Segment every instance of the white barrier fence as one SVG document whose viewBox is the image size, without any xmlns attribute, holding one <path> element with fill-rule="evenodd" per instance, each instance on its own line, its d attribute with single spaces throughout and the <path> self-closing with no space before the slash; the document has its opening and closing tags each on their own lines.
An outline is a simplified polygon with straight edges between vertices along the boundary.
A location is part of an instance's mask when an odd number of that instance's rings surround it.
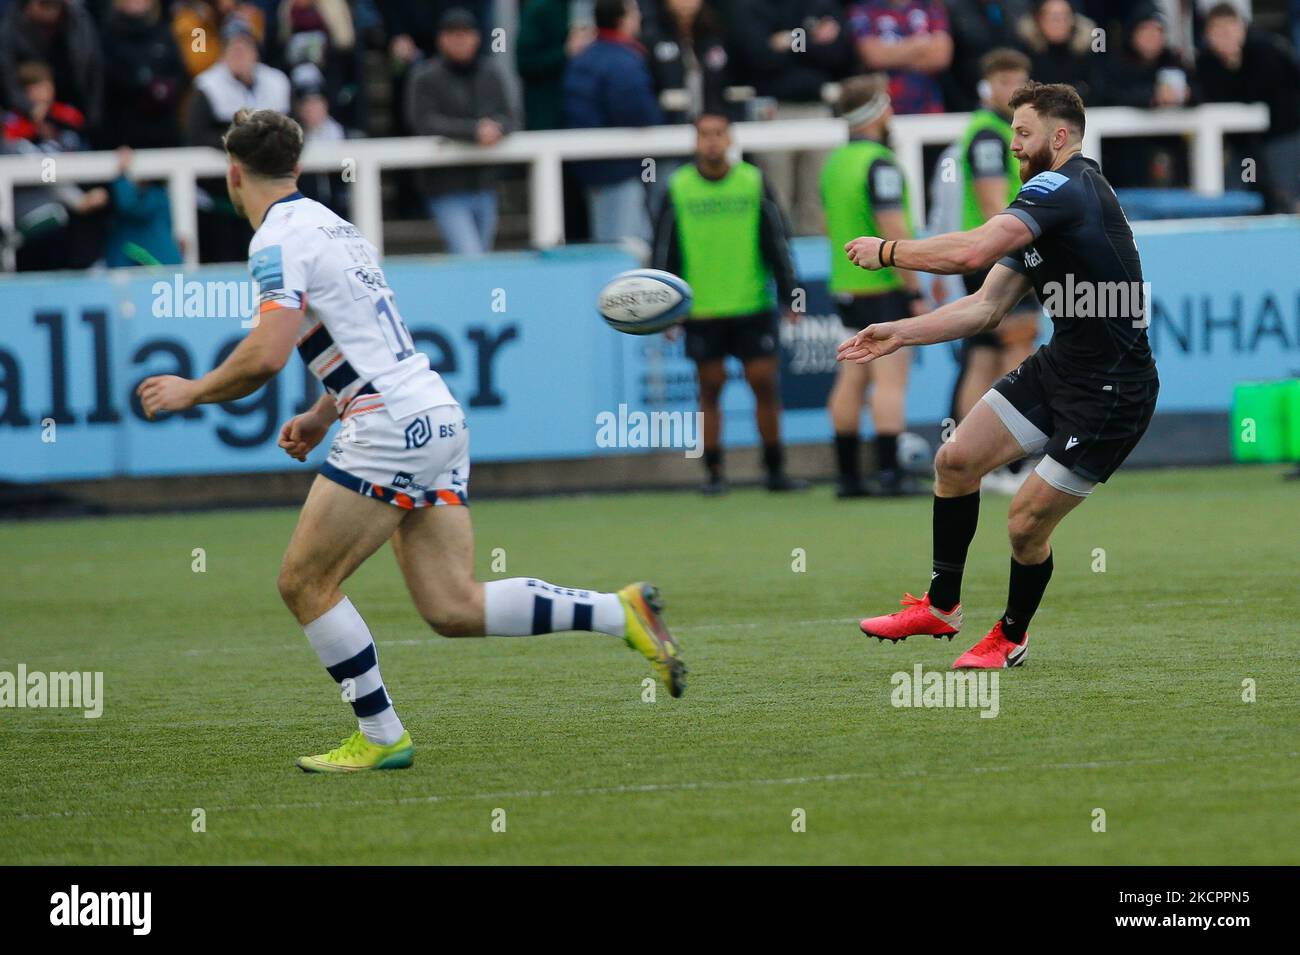
<svg viewBox="0 0 1300 955">
<path fill-rule="evenodd" d="M 491 164 L 526 165 L 529 171 L 530 241 L 536 249 L 564 243 L 561 163 L 567 160 L 687 156 L 693 151 L 693 129 L 688 125 L 626 129 L 534 131 L 516 133 L 487 148 L 431 137 L 364 139 L 312 144 L 304 153 L 301 166 L 307 172 L 346 172 L 351 180 L 353 223 L 383 251 L 381 175 L 385 170 Z M 1125 107 L 1099 107 L 1088 110 L 1084 154 L 1099 159 L 1102 138 L 1180 135 L 1189 137 L 1192 185 L 1199 194 L 1216 195 L 1223 193 L 1223 135 L 1266 130 L 1269 112 L 1263 104 L 1209 104 L 1186 109 L 1144 110 Z M 186 264 L 198 262 L 196 178 L 224 176 L 225 156 L 216 149 L 196 147 L 137 151 L 132 174 L 139 179 L 167 181 L 174 231 L 184 247 Z M 0 156 L 0 225 L 12 230 L 14 186 L 51 184 L 49 158 L 59 182 L 90 183 L 112 180 L 119 169 L 112 151 L 47 155 Z M 970 114 L 949 114 L 895 116 L 891 126 L 891 142 L 914 188 L 910 191 L 915 221 L 924 222 L 923 147 L 948 144 L 960 138 Z M 829 118 L 737 123 L 733 129 L 738 149 L 756 153 L 831 149 L 847 140 L 845 123 Z M 13 270 L 12 249 L 6 251 L 5 269 Z M 424 210 L 410 210 L 414 217 L 424 217 Z"/>
</svg>

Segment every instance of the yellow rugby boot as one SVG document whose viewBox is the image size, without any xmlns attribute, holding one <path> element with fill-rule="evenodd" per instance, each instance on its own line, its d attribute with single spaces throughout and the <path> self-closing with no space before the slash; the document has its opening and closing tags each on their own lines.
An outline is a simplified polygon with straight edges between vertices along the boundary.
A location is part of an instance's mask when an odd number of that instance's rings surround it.
<svg viewBox="0 0 1300 955">
<path fill-rule="evenodd" d="M 663 603 L 656 587 L 646 582 L 631 583 L 617 592 L 626 612 L 625 642 L 650 660 L 654 669 L 674 698 L 682 696 L 686 686 L 687 668 L 681 658 L 681 648 L 668 629 L 662 617 Z"/>
<path fill-rule="evenodd" d="M 388 746 L 371 743 L 359 729 L 335 749 L 319 755 L 298 757 L 296 765 L 306 772 L 325 773 L 346 773 L 380 769 L 410 768 L 414 759 L 414 749 L 409 732 L 404 732 L 399 740 Z"/>
</svg>

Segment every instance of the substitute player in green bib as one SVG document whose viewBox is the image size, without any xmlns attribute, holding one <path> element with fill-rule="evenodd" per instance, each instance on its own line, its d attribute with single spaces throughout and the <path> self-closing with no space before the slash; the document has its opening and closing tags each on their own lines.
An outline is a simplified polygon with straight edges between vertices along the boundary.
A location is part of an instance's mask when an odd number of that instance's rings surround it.
<svg viewBox="0 0 1300 955">
<path fill-rule="evenodd" d="M 720 396 L 726 380 L 725 357 L 730 354 L 739 360 L 755 397 L 757 424 L 762 443 L 767 488 L 772 491 L 796 490 L 808 486 L 785 475 L 780 429 L 778 302 L 789 320 L 796 285 L 785 220 L 759 169 L 746 162 L 730 163 L 727 156 L 733 142 L 727 116 L 705 110 L 696 120 L 696 153 L 694 162 L 677 170 L 669 180 L 668 196 L 657 219 L 653 247 L 653 266 L 682 276 L 693 289 L 694 302 L 690 317 L 684 322 L 686 354 L 696 363 L 703 427 L 704 460 L 708 474 L 704 493 L 725 492 L 721 438 Z"/>
<path fill-rule="evenodd" d="M 832 254 L 829 284 L 843 322 L 850 334 L 874 323 L 892 321 L 925 311 L 915 272 L 891 268 L 867 273 L 839 254 L 845 243 L 861 234 L 880 234 L 909 239 L 913 234 L 907 180 L 886 142 L 892 110 L 883 73 L 847 79 L 841 87 L 840 112 L 850 128 L 850 141 L 832 153 L 822 171 L 821 188 Z M 900 472 L 897 459 L 897 437 L 905 429 L 905 397 L 911 352 L 902 350 L 869 366 L 841 362 L 827 403 L 834 431 L 839 476 L 837 494 L 843 499 L 875 493 L 890 496 L 917 492 L 915 479 Z M 859 426 L 868 386 L 873 386 L 871 409 L 876 436 L 877 477 L 871 485 L 862 480 L 859 457 Z"/>
<path fill-rule="evenodd" d="M 962 231 L 977 228 L 1013 201 L 1021 186 L 1019 163 L 1010 149 L 1013 134 L 1009 102 L 1013 93 L 1029 80 L 1030 61 L 1022 52 L 1006 48 L 992 50 L 981 59 L 980 108 L 974 112 L 959 144 L 962 193 Z M 1036 298 L 1029 294 L 995 330 L 977 333 L 960 344 L 958 377 L 954 385 L 951 413 L 956 422 L 962 420 L 993 384 L 1029 357 L 1037 337 L 1039 309 Z M 996 493 L 1014 494 L 1029 471 L 1021 468 L 1022 462 L 1015 462 L 984 477 L 984 489 Z M 982 285 L 988 270 L 962 276 L 967 294 L 973 294 Z"/>
</svg>

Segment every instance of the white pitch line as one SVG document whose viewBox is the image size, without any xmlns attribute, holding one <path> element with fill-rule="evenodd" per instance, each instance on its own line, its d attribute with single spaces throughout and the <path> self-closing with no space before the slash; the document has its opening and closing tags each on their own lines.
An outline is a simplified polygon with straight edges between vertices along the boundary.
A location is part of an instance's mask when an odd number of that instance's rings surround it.
<svg viewBox="0 0 1300 955">
<path fill-rule="evenodd" d="M 1218 756 L 1196 756 L 1007 766 L 973 767 L 938 773 L 922 770 L 879 772 L 854 772 L 761 779 L 659 783 L 566 789 L 547 789 L 489 793 L 412 796 L 394 798 L 202 807 L 207 812 L 240 812 L 318 810 L 337 808 L 364 808 L 383 805 L 401 806 L 561 797 L 580 798 L 589 796 L 701 791 L 842 782 L 875 779 L 887 782 L 898 778 L 938 778 L 976 774 L 1004 773 L 1018 770 L 1035 771 L 1089 770 L 1199 762 L 1228 762 L 1250 760 L 1272 760 L 1298 757 L 1299 752 L 1275 754 L 1233 754 Z M 105 811 L 74 811 L 16 814 L 0 818 L 24 821 L 64 818 L 94 818 L 189 814 L 193 808 L 161 807 Z"/>
</svg>

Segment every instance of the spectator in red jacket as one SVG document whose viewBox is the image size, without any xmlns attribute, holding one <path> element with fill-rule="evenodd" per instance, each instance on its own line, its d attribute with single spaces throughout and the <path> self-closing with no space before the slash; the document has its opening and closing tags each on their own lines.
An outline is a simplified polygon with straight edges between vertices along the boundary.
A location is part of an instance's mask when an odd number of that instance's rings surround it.
<svg viewBox="0 0 1300 955">
<path fill-rule="evenodd" d="M 18 187 L 14 191 L 15 224 L 22 241 L 17 254 L 18 271 L 37 271 L 66 268 L 87 268 L 99 257 L 106 221 L 103 213 L 109 202 L 109 193 L 103 186 L 87 190 L 54 177 L 51 185 Z M 47 63 L 33 61 L 19 64 L 14 74 L 26 108 L 8 112 L 3 119 L 3 149 L 4 153 L 34 155 L 56 163 L 58 154 L 84 150 L 84 116 L 79 109 L 55 99 L 55 76 Z"/>
<path fill-rule="evenodd" d="M 19 64 L 37 61 L 46 63 L 51 72 L 58 100 L 78 109 L 85 119 L 85 127 L 91 131 L 100 124 L 103 90 L 103 65 L 98 34 L 94 21 L 83 4 L 64 0 L 10 0 L 0 17 L 0 102 L 24 112 L 29 106 L 18 73 Z"/>
</svg>

